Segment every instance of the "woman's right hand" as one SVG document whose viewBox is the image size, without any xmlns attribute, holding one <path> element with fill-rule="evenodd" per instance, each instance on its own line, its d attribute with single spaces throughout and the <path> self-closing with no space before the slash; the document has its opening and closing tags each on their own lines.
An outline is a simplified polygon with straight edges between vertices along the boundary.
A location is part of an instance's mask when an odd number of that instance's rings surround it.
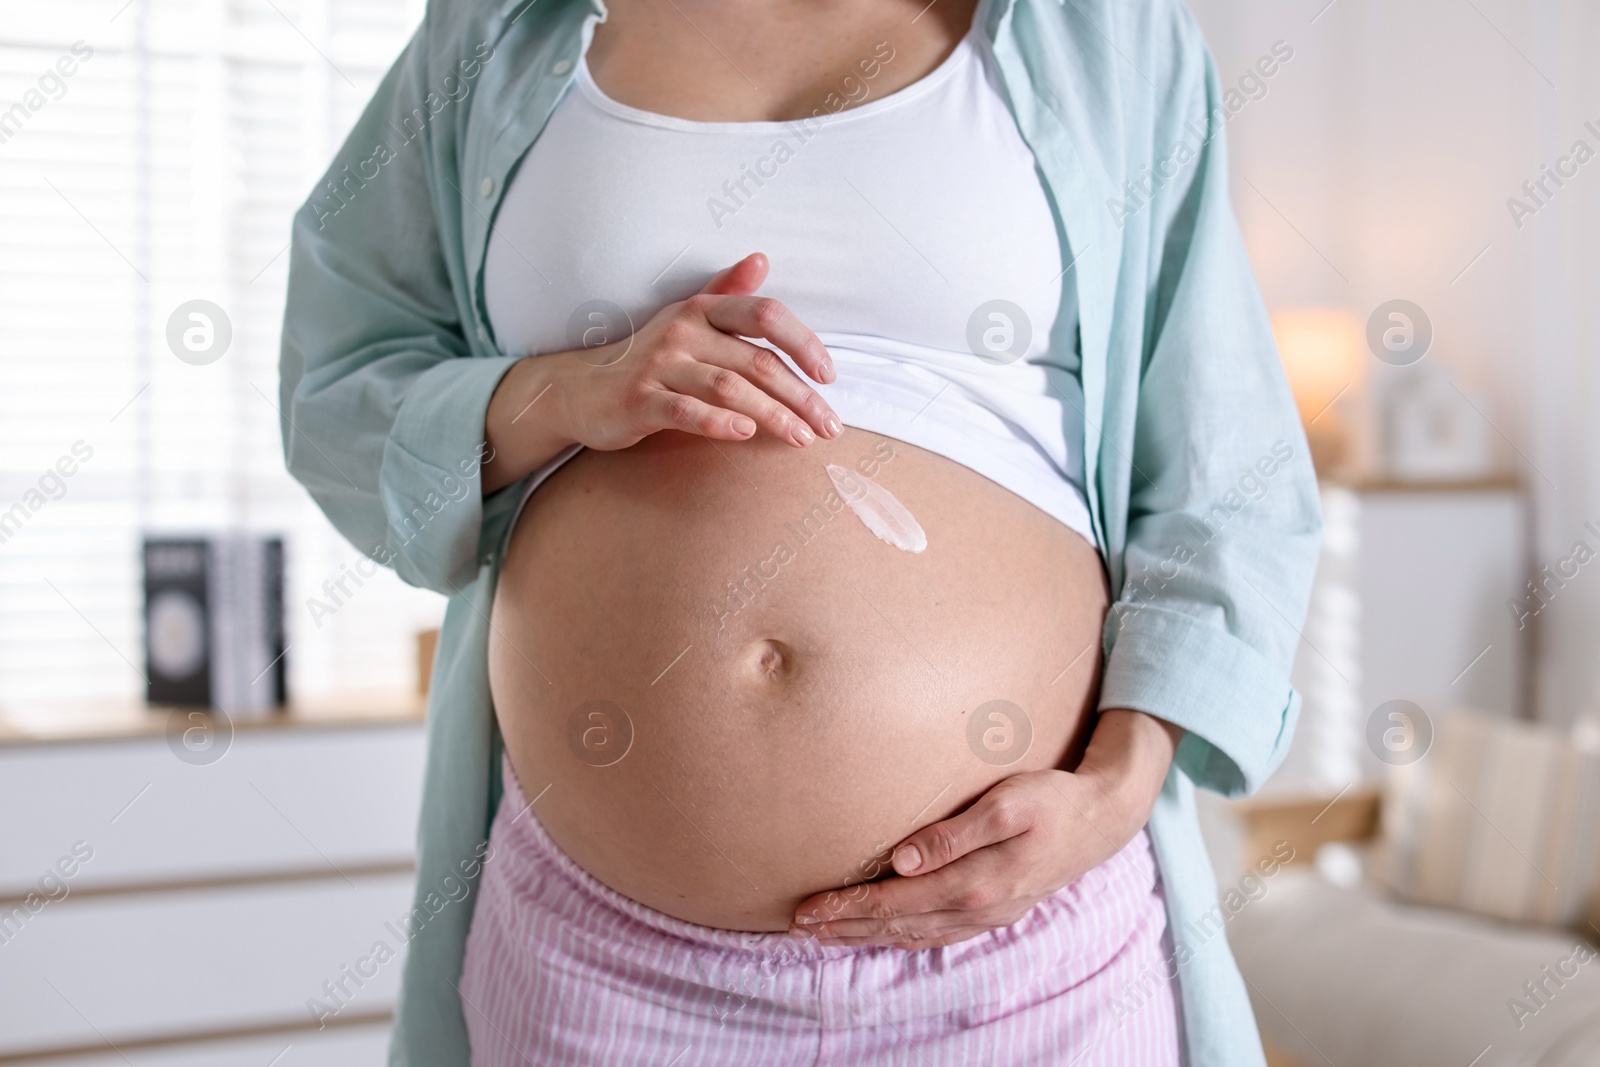
<svg viewBox="0 0 1600 1067">
<path fill-rule="evenodd" d="M 761 428 L 799 448 L 819 435 L 833 439 L 842 432 L 842 424 L 827 403 L 771 350 L 741 338 L 762 338 L 789 355 L 808 376 L 824 384 L 836 380 L 832 363 L 820 339 L 777 299 L 752 295 L 766 278 L 768 263 L 758 252 L 717 274 L 698 294 L 662 309 L 632 336 L 605 346 L 525 358 L 507 372 L 490 402 L 485 428 L 490 457 L 482 469 L 485 495 L 526 475 L 574 442 L 598 450 L 621 450 L 664 428 L 699 433 L 714 440 L 745 441 Z"/>
</svg>

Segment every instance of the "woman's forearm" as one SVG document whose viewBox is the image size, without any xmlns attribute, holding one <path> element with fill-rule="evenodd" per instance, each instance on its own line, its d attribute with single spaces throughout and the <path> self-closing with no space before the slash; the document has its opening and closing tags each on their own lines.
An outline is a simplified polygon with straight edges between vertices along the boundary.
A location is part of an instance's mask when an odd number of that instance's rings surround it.
<svg viewBox="0 0 1600 1067">
<path fill-rule="evenodd" d="M 1137 710 L 1118 708 L 1100 712 L 1083 759 L 1074 773 L 1095 780 L 1103 805 L 1099 811 L 1085 813 L 1096 826 L 1119 842 L 1129 839 L 1147 822 L 1185 729 Z"/>
<path fill-rule="evenodd" d="M 522 359 L 505 374 L 492 396 L 485 417 L 486 459 L 481 469 L 482 493 L 486 496 L 534 472 L 576 440 L 566 427 L 568 377 L 577 358 L 573 352 L 564 352 Z"/>
</svg>

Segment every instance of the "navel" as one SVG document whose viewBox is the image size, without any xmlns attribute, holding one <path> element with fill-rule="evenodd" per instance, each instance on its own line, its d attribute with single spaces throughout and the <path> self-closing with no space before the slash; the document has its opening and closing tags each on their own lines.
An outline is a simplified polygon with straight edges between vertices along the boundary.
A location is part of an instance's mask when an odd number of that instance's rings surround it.
<svg viewBox="0 0 1600 1067">
<path fill-rule="evenodd" d="M 760 683 L 779 683 L 791 676 L 796 666 L 796 661 L 793 649 L 779 641 L 771 639 L 764 639 L 752 643 L 745 651 L 742 657 L 745 671 L 751 678 Z"/>
</svg>

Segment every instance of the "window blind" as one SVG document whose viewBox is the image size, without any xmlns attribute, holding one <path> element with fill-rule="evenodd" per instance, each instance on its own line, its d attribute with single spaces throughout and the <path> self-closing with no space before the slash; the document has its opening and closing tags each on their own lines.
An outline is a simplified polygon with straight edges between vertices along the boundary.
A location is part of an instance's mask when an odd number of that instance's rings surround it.
<svg viewBox="0 0 1600 1067">
<path fill-rule="evenodd" d="M 142 696 L 144 685 L 139 546 L 143 533 L 183 534 L 245 529 L 286 539 L 286 620 L 291 694 L 410 688 L 414 683 L 413 633 L 440 620 L 444 602 L 383 572 L 331 614 L 310 612 L 307 601 L 359 557 L 284 470 L 277 412 L 277 359 L 292 217 L 421 17 L 421 0 L 0 0 L 0 704 Z M 212 363 L 186 362 L 168 346 L 168 319 L 195 299 L 221 307 L 233 332 L 227 351 Z"/>
</svg>

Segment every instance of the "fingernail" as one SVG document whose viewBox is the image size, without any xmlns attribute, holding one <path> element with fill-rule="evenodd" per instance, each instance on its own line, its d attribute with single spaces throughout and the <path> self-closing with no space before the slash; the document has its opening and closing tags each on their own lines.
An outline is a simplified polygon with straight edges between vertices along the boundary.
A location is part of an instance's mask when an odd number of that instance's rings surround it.
<svg viewBox="0 0 1600 1067">
<path fill-rule="evenodd" d="M 796 423 L 792 429 L 791 434 L 792 438 L 799 444 L 803 446 L 808 444 L 815 440 L 815 436 L 807 426 L 801 423 Z"/>
<path fill-rule="evenodd" d="M 749 436 L 755 432 L 756 427 L 753 421 L 748 418 L 741 416 L 737 416 L 732 421 L 732 427 L 734 431 L 742 436 Z"/>
<path fill-rule="evenodd" d="M 836 415 L 831 412 L 824 416 L 823 422 L 829 436 L 836 437 L 842 433 L 842 425 Z"/>
<path fill-rule="evenodd" d="M 918 869 L 922 864 L 922 858 L 919 849 L 913 845 L 907 845 L 898 850 L 893 859 L 894 868 L 901 873 L 909 873 Z"/>
<path fill-rule="evenodd" d="M 809 925 L 818 923 L 822 920 L 814 915 L 803 915 L 798 917 L 794 920 L 796 924 L 805 925 Z"/>
<path fill-rule="evenodd" d="M 830 358 L 825 355 L 821 358 L 820 367 L 825 383 L 831 383 L 836 380 L 836 372 L 833 363 Z"/>
</svg>

